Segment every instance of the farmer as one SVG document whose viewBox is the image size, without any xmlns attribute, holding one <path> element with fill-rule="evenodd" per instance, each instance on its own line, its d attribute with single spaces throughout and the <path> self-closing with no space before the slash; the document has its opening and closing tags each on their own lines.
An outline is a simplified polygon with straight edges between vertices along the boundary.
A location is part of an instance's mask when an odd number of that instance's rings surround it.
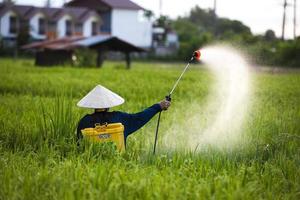
<svg viewBox="0 0 300 200">
<path fill-rule="evenodd" d="M 116 111 L 108 112 L 109 108 L 120 105 L 124 103 L 124 99 L 115 93 L 100 85 L 97 85 L 93 90 L 88 93 L 85 97 L 78 102 L 77 106 L 85 108 L 90 108 L 95 109 L 95 113 L 85 115 L 79 122 L 77 130 L 77 137 L 78 141 L 83 137 L 81 131 L 86 128 L 94 128 L 96 123 L 104 124 L 105 123 L 122 123 L 124 126 L 124 135 L 125 143 L 128 136 L 139 129 L 147 123 L 154 115 L 163 110 L 167 110 L 171 104 L 169 101 L 165 100 L 155 104 L 146 109 L 141 112 L 134 114 L 130 114 L 123 112 Z"/>
</svg>

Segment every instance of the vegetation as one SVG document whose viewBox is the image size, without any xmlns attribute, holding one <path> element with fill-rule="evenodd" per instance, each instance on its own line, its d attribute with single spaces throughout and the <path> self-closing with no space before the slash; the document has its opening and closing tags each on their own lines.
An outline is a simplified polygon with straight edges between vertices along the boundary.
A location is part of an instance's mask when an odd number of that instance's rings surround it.
<svg viewBox="0 0 300 200">
<path fill-rule="evenodd" d="M 179 150 L 175 152 L 162 148 L 162 144 L 158 144 L 158 155 L 152 156 L 152 149 L 156 120 L 154 119 L 141 130 L 129 137 L 127 151 L 122 155 L 110 148 L 104 148 L 97 146 L 77 146 L 75 140 L 75 129 L 79 118 L 89 111 L 77 108 L 75 103 L 99 82 L 126 98 L 126 103 L 116 109 L 132 112 L 136 112 L 148 106 L 164 97 L 169 88 L 182 69 L 181 64 L 158 64 L 134 63 L 132 70 L 126 71 L 116 62 L 106 62 L 103 69 L 68 68 L 64 67 L 42 68 L 34 68 L 32 60 L 16 60 L 1 59 L 0 67 L 0 199 L 204 199 L 300 199 L 300 123 L 300 74 L 253 74 L 253 96 L 250 100 L 253 105 L 242 133 L 250 138 L 236 149 L 226 150 L 209 149 L 198 153 Z M 182 120 L 179 113 L 187 111 L 190 101 L 199 101 L 199 107 L 209 92 L 209 86 L 214 78 L 205 70 L 192 67 L 174 94 L 172 109 L 162 115 L 161 138 L 168 127 L 172 125 L 172 119 Z"/>
<path fill-rule="evenodd" d="M 279 66 L 285 66 L 300 67 L 300 56 L 300 38 L 293 40 L 282 41 L 276 37 L 274 31 L 268 29 L 264 35 L 253 35 L 249 27 L 245 25 L 240 21 L 223 18 L 218 17 L 212 10 L 205 10 L 197 6 L 191 10 L 189 15 L 185 17 L 180 17 L 177 19 L 172 21 L 167 18 L 159 18 L 160 24 L 166 26 L 167 28 L 172 27 L 175 29 L 179 36 L 180 44 L 180 48 L 177 55 L 180 60 L 190 56 L 190 54 L 193 50 L 211 43 L 220 42 L 234 44 L 239 47 L 246 50 L 254 57 L 258 57 L 260 58 L 254 61 L 259 64 L 263 64 Z M 161 22 L 163 19 L 164 23 Z"/>
<path fill-rule="evenodd" d="M 86 48 L 75 49 L 74 55 L 76 59 L 73 60 L 73 65 L 79 67 L 91 67 L 96 66 L 97 54 L 98 53 L 94 50 L 93 50 Z"/>
</svg>

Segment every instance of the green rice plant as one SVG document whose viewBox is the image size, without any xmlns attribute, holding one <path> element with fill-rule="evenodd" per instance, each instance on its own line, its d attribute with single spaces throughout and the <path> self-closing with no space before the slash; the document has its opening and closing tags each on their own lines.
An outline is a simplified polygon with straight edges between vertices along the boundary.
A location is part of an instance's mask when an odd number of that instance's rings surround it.
<svg viewBox="0 0 300 200">
<path fill-rule="evenodd" d="M 177 148 L 173 149 L 163 148 L 162 139 L 171 126 L 189 120 L 187 113 L 196 110 L 200 113 L 199 123 L 205 123 L 205 117 L 201 111 L 207 100 L 214 77 L 206 70 L 192 66 L 175 92 L 170 110 L 163 113 L 157 155 L 152 154 L 156 121 L 155 117 L 142 129 L 127 138 L 127 150 L 120 154 L 112 144 L 102 144 L 84 143 L 78 146 L 75 137 L 77 123 L 82 116 L 94 111 L 76 108 L 76 102 L 97 84 L 101 84 L 115 91 L 126 99 L 126 103 L 114 109 L 132 113 L 137 112 L 161 100 L 170 89 L 170 85 L 175 81 L 182 69 L 182 64 L 148 63 L 134 62 L 131 71 L 118 68 L 119 62 L 106 62 L 102 69 L 90 68 L 74 68 L 66 66 L 58 66 L 51 68 L 40 68 L 33 66 L 33 60 L 20 60 L 0 59 L 0 199 L 208 199 L 300 199 L 300 146 L 299 142 L 300 128 L 300 76 L 296 73 L 277 74 L 253 73 L 251 104 L 251 111 L 247 114 L 240 143 L 237 147 L 224 150 L 209 146 L 198 151 Z M 196 102 L 199 104 L 199 108 L 189 107 Z"/>
<path fill-rule="evenodd" d="M 49 106 L 44 104 L 41 101 L 40 110 L 40 117 L 36 120 L 38 120 L 39 133 L 43 135 L 44 140 L 47 140 L 47 143 L 51 146 L 57 146 L 70 143 L 74 143 L 76 128 L 79 117 L 74 111 L 74 105 L 72 101 L 72 97 L 67 96 L 63 95 L 55 97 L 54 104 Z"/>
</svg>

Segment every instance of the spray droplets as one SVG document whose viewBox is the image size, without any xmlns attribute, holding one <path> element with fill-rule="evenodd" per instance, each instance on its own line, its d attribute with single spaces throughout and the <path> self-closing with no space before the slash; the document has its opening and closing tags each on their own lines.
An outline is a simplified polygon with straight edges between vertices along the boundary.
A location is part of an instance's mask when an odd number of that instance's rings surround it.
<svg viewBox="0 0 300 200">
<path fill-rule="evenodd" d="M 248 106 L 248 101 L 250 93 L 249 86 L 250 76 L 249 71 L 249 67 L 243 56 L 233 48 L 221 46 L 211 46 L 201 50 L 202 54 L 201 59 L 205 65 L 214 75 L 216 79 L 210 90 L 210 93 L 206 103 L 201 105 L 196 102 L 191 105 L 193 112 L 187 114 L 188 122 L 178 125 L 173 125 L 177 127 L 171 127 L 165 138 L 168 141 L 173 140 L 170 138 L 182 138 L 177 141 L 167 142 L 165 144 L 171 144 L 176 150 L 180 146 L 186 149 L 195 150 L 206 146 L 221 147 L 233 147 L 241 137 L 243 120 Z M 199 60 L 201 55 L 200 51 L 195 51 L 199 53 Z"/>
<path fill-rule="evenodd" d="M 207 143 L 212 145 L 225 146 L 230 146 L 239 140 L 242 130 L 241 130 L 248 103 L 249 95 L 249 79 L 250 81 L 249 67 L 243 56 L 233 48 L 213 46 L 204 49 L 203 51 L 205 55 L 202 60 L 215 75 L 217 77 L 217 81 L 213 90 L 212 97 L 208 104 L 208 108 L 214 111 L 215 114 L 211 120 L 210 124 L 202 133 L 199 139 L 200 139 L 202 143 Z"/>
</svg>

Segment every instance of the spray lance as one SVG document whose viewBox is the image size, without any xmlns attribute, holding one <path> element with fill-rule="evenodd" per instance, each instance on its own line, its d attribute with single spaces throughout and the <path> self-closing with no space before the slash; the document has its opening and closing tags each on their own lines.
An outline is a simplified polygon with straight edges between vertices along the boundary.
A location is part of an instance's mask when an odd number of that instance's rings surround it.
<svg viewBox="0 0 300 200">
<path fill-rule="evenodd" d="M 194 52 L 190 60 L 187 64 L 179 77 L 172 88 L 168 95 L 165 97 L 167 101 L 171 101 L 171 96 L 178 84 L 181 79 L 185 73 L 189 66 L 191 62 L 195 60 L 198 61 L 200 60 L 201 54 L 200 50 L 198 50 Z M 153 150 L 153 154 L 155 154 L 156 150 L 157 140 L 159 128 L 160 122 L 161 112 L 163 111 L 160 111 L 159 114 L 157 124 L 155 136 L 155 138 Z"/>
</svg>

